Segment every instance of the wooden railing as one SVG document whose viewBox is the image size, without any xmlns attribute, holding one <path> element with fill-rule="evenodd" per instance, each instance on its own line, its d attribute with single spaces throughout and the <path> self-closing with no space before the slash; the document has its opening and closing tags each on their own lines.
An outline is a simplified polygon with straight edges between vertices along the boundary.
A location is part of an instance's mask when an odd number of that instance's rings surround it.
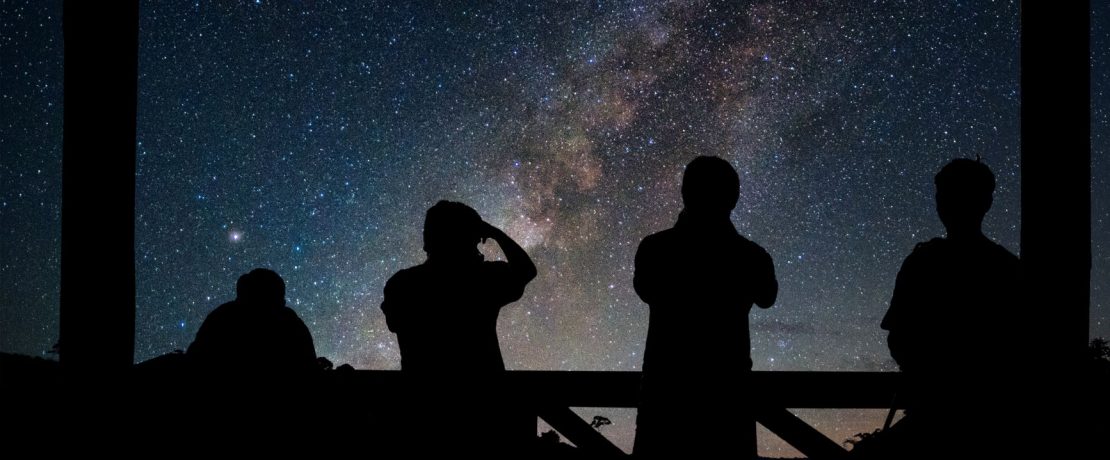
<svg viewBox="0 0 1110 460">
<path fill-rule="evenodd" d="M 810 458 L 841 458 L 848 452 L 838 443 L 828 438 L 787 410 L 803 408 L 832 409 L 857 408 L 890 409 L 899 380 L 899 373 L 875 372 L 752 372 L 751 387 L 757 389 L 760 396 L 755 408 L 757 422 Z M 537 415 L 575 445 L 589 453 L 604 456 L 624 456 L 623 452 L 572 411 L 571 407 L 637 408 L 640 378 L 640 372 L 544 371 L 509 371 L 509 386 L 528 389 L 527 393 L 543 399 L 531 401 Z M 398 388 L 403 376 L 397 371 L 377 371 L 359 370 L 351 376 L 356 386 L 366 388 Z"/>
<path fill-rule="evenodd" d="M 167 403 L 190 402 L 191 423 L 219 422 L 216 416 L 231 409 L 222 405 L 256 393 L 278 396 L 258 398 L 267 408 L 275 403 L 287 405 L 291 410 L 280 410 L 289 425 L 304 425 L 294 417 L 311 413 L 315 424 L 333 422 L 324 429 L 349 429 L 361 435 L 385 427 L 398 434 L 406 431 L 389 428 L 411 403 L 410 383 L 400 371 L 361 370 L 331 371 L 306 379 L 288 377 L 248 381 L 246 385 L 221 377 L 211 380 L 189 371 L 179 353 L 139 365 L 130 377 L 97 391 L 98 398 L 70 407 L 72 400 L 47 412 L 42 407 L 53 399 L 36 399 L 22 408 L 25 416 L 98 404 L 121 413 L 130 409 L 137 430 L 172 422 L 183 414 L 166 412 Z M 748 386 L 737 390 L 760 395 L 752 403 L 756 421 L 811 459 L 843 459 L 848 451 L 794 415 L 787 409 L 891 409 L 901 374 L 886 372 L 758 372 L 753 372 Z M 640 372 L 564 371 L 508 371 L 503 385 L 512 389 L 520 407 L 533 411 L 532 420 L 542 419 L 590 457 L 622 457 L 625 453 L 572 411 L 572 407 L 611 408 L 637 408 L 641 376 Z M 10 362 L 0 385 L 8 394 L 64 394 L 63 378 L 57 365 L 43 367 Z M 448 387 L 458 382 L 447 378 Z"/>
</svg>

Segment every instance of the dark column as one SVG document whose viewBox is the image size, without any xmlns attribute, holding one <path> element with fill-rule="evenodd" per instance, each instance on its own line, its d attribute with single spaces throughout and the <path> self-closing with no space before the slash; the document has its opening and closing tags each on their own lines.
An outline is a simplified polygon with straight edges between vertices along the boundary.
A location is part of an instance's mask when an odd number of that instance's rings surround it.
<svg viewBox="0 0 1110 460">
<path fill-rule="evenodd" d="M 135 297 L 134 246 L 134 215 L 138 18 L 138 2 L 134 0 L 90 1 L 84 0 L 65 0 L 63 12 L 64 42 L 64 105 L 62 235 L 60 304 L 61 361 L 66 369 L 101 374 L 124 370 L 132 364 L 134 352 Z"/>
<path fill-rule="evenodd" d="M 1025 400 L 1036 405 L 1037 426 L 1045 430 L 1039 436 L 1054 448 L 1067 448 L 1076 433 L 1081 430 L 1080 412 L 1081 367 L 1088 338 L 1091 251 L 1090 208 L 1091 161 L 1090 148 L 1090 7 L 1087 1 L 1024 1 L 1021 6 L 1021 66 L 1021 143 L 1022 217 L 1021 254 L 1028 306 L 1036 315 L 1036 329 L 1031 335 L 1012 338 L 1035 345 L 1030 357 L 1030 371 L 1046 373 Z M 1054 456 L 1069 456 L 1063 451 L 1053 450 Z"/>
</svg>

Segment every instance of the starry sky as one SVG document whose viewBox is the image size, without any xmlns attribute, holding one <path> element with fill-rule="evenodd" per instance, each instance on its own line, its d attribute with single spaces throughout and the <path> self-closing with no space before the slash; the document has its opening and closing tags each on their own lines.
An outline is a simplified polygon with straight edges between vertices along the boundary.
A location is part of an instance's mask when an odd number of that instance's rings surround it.
<svg viewBox="0 0 1110 460">
<path fill-rule="evenodd" d="M 137 303 L 136 361 L 187 347 L 208 311 L 233 297 L 236 278 L 254 267 L 270 267 L 286 278 L 288 301 L 313 332 L 318 354 L 359 368 L 397 369 L 400 355 L 379 308 L 385 281 L 397 270 L 420 263 L 423 213 L 440 198 L 466 202 L 528 249 L 540 271 L 522 300 L 502 310 L 498 325 L 505 362 L 512 369 L 637 370 L 641 360 L 649 310 L 632 291 L 632 261 L 640 238 L 673 225 L 681 205 L 679 186 L 683 165 L 699 154 L 729 159 L 741 175 L 741 197 L 732 219 L 739 231 L 769 250 L 782 288 L 775 308 L 752 312 L 752 356 L 757 370 L 895 370 L 878 324 L 888 304 L 897 268 L 916 243 L 944 233 L 932 206 L 932 176 L 949 158 L 982 156 L 999 180 L 985 233 L 1019 254 L 1018 3 L 1003 1 L 945 2 L 506 2 L 494 4 L 312 1 L 185 2 L 143 1 L 140 22 L 136 237 Z M 62 90 L 60 2 L 1 2 L 0 23 L 0 350 L 40 355 L 56 341 Z M 1092 18 L 1093 234 L 1091 336 L 1110 337 L 1110 182 L 1108 7 L 1100 5 Z M 838 438 L 881 424 L 883 414 L 844 411 L 811 417 L 827 425 L 848 425 Z M 500 256 L 493 243 L 482 249 L 491 259 Z"/>
</svg>

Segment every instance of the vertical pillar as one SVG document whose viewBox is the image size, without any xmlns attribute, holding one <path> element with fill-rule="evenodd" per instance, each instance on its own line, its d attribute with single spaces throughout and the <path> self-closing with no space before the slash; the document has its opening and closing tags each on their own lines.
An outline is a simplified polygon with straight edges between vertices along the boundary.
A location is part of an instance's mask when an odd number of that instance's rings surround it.
<svg viewBox="0 0 1110 460">
<path fill-rule="evenodd" d="M 1089 331 L 1091 244 L 1090 63 L 1090 4 L 1085 1 L 1060 2 L 1024 1 L 1021 5 L 1021 176 L 1022 200 L 1021 255 L 1028 310 L 1035 314 L 1036 330 L 1030 334 L 1012 337 L 1014 341 L 1032 345 L 1028 371 L 1044 374 L 1034 391 L 1015 404 L 1029 404 L 1042 439 L 1052 446 L 1052 456 L 1069 456 L 1062 452 L 1082 430 L 1082 367 Z"/>
<path fill-rule="evenodd" d="M 138 13 L 138 0 L 115 0 L 104 2 L 80 0 L 66 0 L 63 9 L 64 55 L 64 101 L 60 313 L 60 358 L 65 369 L 86 374 L 112 373 L 127 369 L 133 362 L 135 310 L 134 236 Z"/>
</svg>

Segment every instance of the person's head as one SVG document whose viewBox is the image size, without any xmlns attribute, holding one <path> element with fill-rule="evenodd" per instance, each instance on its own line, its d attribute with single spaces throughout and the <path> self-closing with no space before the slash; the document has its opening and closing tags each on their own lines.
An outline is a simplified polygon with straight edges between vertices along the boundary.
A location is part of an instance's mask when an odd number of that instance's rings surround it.
<svg viewBox="0 0 1110 460">
<path fill-rule="evenodd" d="M 699 156 L 689 163 L 684 172 L 681 192 L 685 209 L 693 214 L 714 215 L 727 215 L 735 206 L 739 198 L 739 177 L 736 171 L 729 162 L 719 157 Z"/>
<path fill-rule="evenodd" d="M 936 205 L 938 216 L 949 231 L 973 230 L 978 231 L 985 215 L 992 205 L 995 186 L 995 177 L 988 167 L 980 161 L 962 158 L 951 161 L 938 172 L 934 180 L 936 191 Z"/>
<path fill-rule="evenodd" d="M 285 305 L 285 282 L 275 271 L 259 268 L 239 277 L 236 285 L 237 299 L 245 303 L 261 305 L 276 305 L 281 306 Z"/>
<path fill-rule="evenodd" d="M 458 258 L 472 258 L 476 255 L 481 257 L 476 245 L 481 241 L 481 226 L 483 222 L 477 211 L 462 203 L 443 200 L 427 210 L 423 233 L 424 244 L 423 248 L 429 257 L 453 259 Z"/>
</svg>

